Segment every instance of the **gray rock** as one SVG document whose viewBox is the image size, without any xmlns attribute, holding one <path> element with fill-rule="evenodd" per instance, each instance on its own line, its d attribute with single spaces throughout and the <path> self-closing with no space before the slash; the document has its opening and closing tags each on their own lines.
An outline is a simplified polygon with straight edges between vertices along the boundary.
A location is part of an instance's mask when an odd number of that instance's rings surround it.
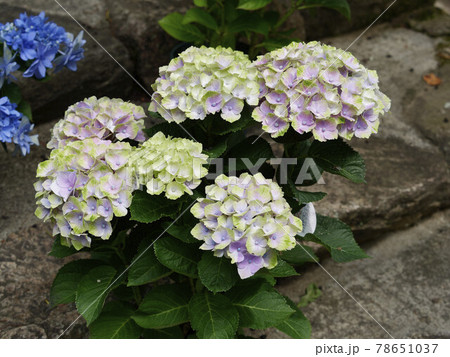
<svg viewBox="0 0 450 357">
<path fill-rule="evenodd" d="M 415 29 L 426 33 L 431 36 L 446 36 L 450 35 L 450 16 L 447 14 L 443 14 L 439 16 L 432 16 L 431 18 L 424 21 L 410 20 L 410 26 Z"/>
<path fill-rule="evenodd" d="M 336 283 L 339 282 L 394 338 L 450 338 L 450 278 L 448 274 L 450 255 L 450 211 L 438 212 L 432 217 L 409 229 L 381 237 L 373 245 L 364 247 L 372 258 L 339 265 L 328 258 L 321 262 L 322 267 L 334 277 L 332 278 L 320 267 L 315 265 L 299 277 L 283 281 L 279 287 L 280 292 L 288 296 L 295 302 L 299 301 L 309 283 L 316 283 L 323 292 L 320 298 L 301 310 L 312 321 L 312 338 L 389 338 L 389 335 Z M 284 334 L 272 329 L 264 332 L 268 338 L 286 338 Z"/>
</svg>

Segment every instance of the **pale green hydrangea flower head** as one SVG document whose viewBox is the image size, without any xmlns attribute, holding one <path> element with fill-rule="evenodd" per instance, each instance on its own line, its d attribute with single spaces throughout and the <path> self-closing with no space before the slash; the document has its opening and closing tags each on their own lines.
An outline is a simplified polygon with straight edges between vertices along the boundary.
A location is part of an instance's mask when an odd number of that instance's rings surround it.
<svg viewBox="0 0 450 357">
<path fill-rule="evenodd" d="M 177 199 L 185 193 L 192 195 L 192 189 L 195 189 L 201 182 L 201 178 L 207 175 L 208 171 L 202 166 L 207 164 L 208 155 L 202 154 L 202 144 L 188 139 L 166 137 L 162 132 L 158 132 L 153 136 L 142 144 L 140 148 L 136 150 L 130 158 L 128 165 L 138 185 L 145 185 L 149 194 L 154 195 L 158 195 L 164 192 L 166 197 L 170 199 Z"/>
<path fill-rule="evenodd" d="M 257 71 L 252 64 L 247 55 L 239 51 L 221 47 L 213 48 L 203 47 L 190 47 L 170 62 L 168 66 L 160 67 L 160 76 L 152 86 L 155 92 L 149 110 L 157 112 L 167 121 L 181 123 L 187 118 L 192 119 L 203 119 L 209 114 L 219 113 L 224 120 L 234 122 L 240 118 L 245 102 L 251 105 L 258 105 L 259 88 Z"/>
<path fill-rule="evenodd" d="M 277 265 L 277 251 L 291 250 L 296 244 L 295 236 L 302 231 L 302 220 L 292 214 L 291 208 L 283 196 L 282 190 L 277 183 L 269 179 L 264 178 L 262 174 L 250 175 L 245 173 L 238 177 L 228 177 L 224 175 L 217 177 L 214 184 L 206 187 L 206 198 L 200 198 L 191 209 L 192 214 L 201 221 L 192 229 L 191 233 L 195 238 L 204 242 L 200 248 L 213 251 L 215 256 L 229 258 L 233 264 L 237 264 L 238 272 L 241 278 L 248 278 L 264 267 L 270 269 Z"/>
<path fill-rule="evenodd" d="M 37 209 L 35 213 L 37 217 L 45 221 L 49 220 L 54 224 L 53 235 L 60 234 L 64 245 L 72 245 L 77 249 L 90 245 L 92 236 L 108 239 L 112 232 L 111 221 L 114 216 L 120 217 L 126 215 L 132 200 L 133 182 L 127 163 L 133 149 L 128 143 L 122 142 L 113 143 L 108 140 L 103 140 L 96 138 L 89 138 L 80 141 L 68 142 L 63 148 L 52 150 L 50 159 L 40 163 L 37 170 L 38 181 L 34 185 L 36 192 Z"/>
<path fill-rule="evenodd" d="M 69 142 L 91 138 L 95 138 L 116 141 L 121 141 L 125 139 L 130 139 L 141 142 L 146 139 L 143 132 L 145 112 L 143 108 L 128 102 L 125 102 L 121 99 L 112 99 L 105 97 L 98 99 L 94 96 L 72 105 L 67 110 L 64 118 L 55 124 L 52 133 L 52 137 L 50 141 L 47 145 L 48 149 L 60 148 Z"/>
<path fill-rule="evenodd" d="M 252 113 L 253 118 L 262 123 L 263 129 L 274 137 L 283 136 L 291 125 L 300 134 L 312 132 L 316 140 L 324 141 L 335 139 L 339 136 L 349 140 L 354 136 L 361 138 L 367 138 L 378 130 L 379 116 L 388 111 L 390 107 L 390 99 L 379 90 L 377 72 L 367 69 L 350 53 L 318 42 L 300 43 L 293 42 L 292 44 L 259 57 L 254 63 L 264 83 L 261 88 L 261 103 Z"/>
</svg>

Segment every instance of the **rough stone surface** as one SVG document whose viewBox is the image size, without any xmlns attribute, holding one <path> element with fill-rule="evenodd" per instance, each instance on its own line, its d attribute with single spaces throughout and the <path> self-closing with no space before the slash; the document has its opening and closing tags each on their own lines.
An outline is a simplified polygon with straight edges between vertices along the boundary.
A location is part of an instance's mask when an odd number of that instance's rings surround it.
<svg viewBox="0 0 450 357">
<path fill-rule="evenodd" d="M 448 66 L 439 67 L 436 57 L 436 41 L 424 34 L 411 30 L 380 25 L 372 29 L 349 49 L 357 57 L 369 68 L 378 70 L 381 88 L 392 100 L 392 111 L 382 119 L 379 133 L 368 140 L 352 140 L 351 145 L 360 152 L 366 162 L 367 172 L 367 184 L 363 185 L 354 184 L 340 177 L 324 175 L 326 185 L 313 189 L 328 192 L 328 196 L 316 206 L 321 213 L 338 217 L 350 224 L 354 229 L 367 235 L 372 231 L 382 231 L 403 228 L 439 209 L 450 206 L 449 172 L 448 159 L 450 132 L 450 125 L 444 118 L 450 116 L 450 108 L 446 109 L 445 104 L 448 100 L 449 87 L 445 80 L 441 86 L 434 88 L 427 85 L 423 80 L 423 75 L 434 71 L 438 74 L 448 74 Z M 323 41 L 338 47 L 345 48 L 356 38 L 357 32 Z"/>
<path fill-rule="evenodd" d="M 51 227 L 47 224 L 36 224 L 29 228 L 12 234 L 5 239 L 0 239 L 0 301 L 0 338 L 56 338 L 77 319 L 78 314 L 72 305 L 64 305 L 51 310 L 49 304 L 49 295 L 51 284 L 59 268 L 63 265 L 63 261 L 47 255 L 52 246 Z M 86 336 L 87 334 L 83 319 L 79 318 L 64 337 L 79 338 Z"/>
<path fill-rule="evenodd" d="M 371 246 L 364 247 L 372 258 L 339 265 L 328 258 L 321 262 L 322 268 L 316 265 L 297 278 L 283 281 L 279 287 L 280 292 L 288 296 L 294 301 L 299 301 L 309 283 L 315 283 L 322 289 L 322 296 L 302 310 L 312 323 L 312 338 L 389 338 L 388 334 L 342 289 L 345 288 L 394 338 L 450 338 L 450 278 L 448 273 L 450 257 L 450 211 L 438 212 L 432 217 L 409 229 L 381 237 Z M 273 329 L 264 332 L 268 338 L 287 338 L 284 334 Z M 254 332 L 254 337 L 262 334 Z M 332 279 L 325 270 L 331 273 Z"/>
</svg>

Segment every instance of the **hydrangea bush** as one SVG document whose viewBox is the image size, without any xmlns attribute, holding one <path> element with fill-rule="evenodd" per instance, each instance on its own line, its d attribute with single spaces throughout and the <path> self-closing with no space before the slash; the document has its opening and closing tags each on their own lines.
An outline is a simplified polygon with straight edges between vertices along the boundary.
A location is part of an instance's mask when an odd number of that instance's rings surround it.
<svg viewBox="0 0 450 357">
<path fill-rule="evenodd" d="M 351 54 L 316 42 L 295 43 L 250 61 L 245 54 L 222 48 L 190 48 L 160 70 L 150 108 L 162 122 L 143 130 L 143 109 L 117 99 L 89 98 L 70 107 L 63 120 L 56 124 L 49 146 L 52 150 L 50 158 L 39 165 L 36 186 L 37 216 L 52 223 L 55 239 L 51 256 L 64 257 L 81 252 L 90 252 L 90 259 L 73 260 L 60 269 L 51 288 L 51 306 L 73 302 L 86 321 L 92 338 L 243 338 L 246 328 L 259 329 L 275 327 L 293 338 L 308 338 L 312 327 L 299 308 L 300 296 L 292 300 L 275 290 L 277 279 L 297 275 L 296 267 L 319 261 L 312 246 L 325 248 L 338 263 L 367 257 L 354 239 L 349 227 L 337 219 L 316 214 L 313 203 L 324 198 L 326 193 L 301 188 L 314 185 L 321 177 L 297 180 L 303 164 L 313 161 L 318 172 L 340 175 L 356 183 L 364 183 L 365 168 L 363 159 L 341 138 L 366 137 L 377 131 L 379 115 L 388 110 L 389 100 L 379 91 L 376 73 L 361 66 Z M 277 167 L 273 148 L 283 158 L 297 161 L 296 165 Z M 303 126 L 300 116 L 309 117 L 311 125 Z M 262 127 L 264 136 L 250 134 Z M 360 129 L 364 123 L 371 130 Z"/>
<path fill-rule="evenodd" d="M 51 71 L 55 73 L 66 67 L 72 71 L 77 71 L 77 62 L 83 58 L 85 40 L 83 40 L 83 31 L 75 37 L 60 26 L 48 20 L 43 11 L 37 16 L 30 16 L 24 13 L 17 19 L 12 22 L 0 24 L 0 110 L 2 114 L 0 118 L 0 140 L 6 151 L 6 143 L 15 143 L 17 151 L 25 155 L 30 152 L 30 145 L 38 145 L 37 136 L 29 134 L 33 127 L 30 121 L 32 117 L 30 106 L 22 97 L 18 86 L 13 82 L 17 79 L 14 73 L 20 71 L 25 78 L 32 77 L 39 80 L 43 80 L 48 77 Z"/>
</svg>

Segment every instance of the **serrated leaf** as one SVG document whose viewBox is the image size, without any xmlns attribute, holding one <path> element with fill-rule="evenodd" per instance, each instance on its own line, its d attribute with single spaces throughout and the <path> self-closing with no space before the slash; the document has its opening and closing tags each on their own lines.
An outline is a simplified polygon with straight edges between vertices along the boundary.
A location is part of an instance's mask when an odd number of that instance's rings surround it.
<svg viewBox="0 0 450 357">
<path fill-rule="evenodd" d="M 99 316 L 106 298 L 109 292 L 112 287 L 110 286 L 116 274 L 116 269 L 110 266 L 104 265 L 91 269 L 88 273 L 83 276 L 78 285 L 75 299 L 77 310 L 85 319 L 88 326 Z"/>
<path fill-rule="evenodd" d="M 226 156 L 226 157 L 231 158 L 236 158 L 236 163 L 235 168 L 237 171 L 250 169 L 261 164 L 262 159 L 266 159 L 264 161 L 273 157 L 272 148 L 268 142 L 261 138 L 255 142 L 256 136 L 251 136 L 244 139 L 237 145 L 230 149 Z M 261 160 L 260 162 L 257 161 Z"/>
<path fill-rule="evenodd" d="M 277 277 L 287 277 L 299 275 L 293 267 L 285 261 L 279 259 L 277 265 L 273 268 L 269 270 L 269 272 L 272 276 Z"/>
<path fill-rule="evenodd" d="M 218 25 L 216 21 L 209 13 L 202 9 L 198 8 L 190 8 L 186 13 L 183 19 L 183 24 L 189 24 L 193 22 L 196 23 L 200 24 L 208 28 L 213 30 L 217 30 L 218 29 Z"/>
<path fill-rule="evenodd" d="M 290 299 L 286 297 L 286 300 L 289 306 L 295 310 L 293 314 L 276 326 L 276 328 L 293 338 L 300 339 L 306 339 L 310 338 L 311 332 L 311 325 L 309 321 Z"/>
<path fill-rule="evenodd" d="M 196 246 L 184 243 L 169 236 L 164 236 L 156 241 L 154 245 L 155 254 L 161 264 L 178 273 L 195 278 L 197 277 L 197 264 L 200 259 L 201 251 Z"/>
<path fill-rule="evenodd" d="M 305 293 L 306 294 L 301 297 L 299 303 L 296 305 L 299 307 L 305 307 L 314 301 L 319 297 L 321 296 L 322 292 L 314 283 L 310 283 L 306 289 Z"/>
<path fill-rule="evenodd" d="M 231 264 L 229 259 L 216 257 L 210 252 L 204 252 L 200 261 L 198 264 L 198 275 L 201 281 L 206 288 L 215 293 L 218 292 L 223 292 L 228 290 L 234 286 L 234 285 L 239 279 L 236 266 Z"/>
<path fill-rule="evenodd" d="M 211 133 L 217 135 L 224 135 L 235 132 L 240 131 L 247 127 L 249 124 L 254 122 L 250 114 L 246 112 L 245 106 L 240 119 L 232 123 L 230 123 L 222 119 L 218 120 L 214 117 L 206 118 L 204 122 L 207 127 L 209 120 L 213 121 L 213 125 L 211 127 Z"/>
<path fill-rule="evenodd" d="M 227 143 L 228 137 L 225 137 L 216 144 L 212 147 L 207 150 L 205 150 L 205 155 L 206 153 L 209 157 L 210 158 L 217 158 L 221 156 L 227 149 Z"/>
<path fill-rule="evenodd" d="M 305 2 L 297 9 L 306 9 L 316 7 L 324 7 L 332 9 L 337 11 L 350 20 L 351 16 L 351 10 L 347 0 L 305 0 Z"/>
<path fill-rule="evenodd" d="M 58 258 L 63 258 L 74 254 L 78 252 L 73 246 L 67 247 L 69 246 L 62 245 L 62 240 L 63 238 L 59 235 L 57 235 L 54 240 L 52 247 L 52 249 L 48 255 Z"/>
<path fill-rule="evenodd" d="M 266 6 L 272 2 L 272 0 L 239 0 L 238 9 L 247 10 L 257 10 L 262 8 Z"/>
<path fill-rule="evenodd" d="M 328 193 L 320 192 L 310 192 L 298 190 L 295 186 L 292 189 L 294 196 L 299 202 L 303 204 L 311 202 L 315 202 L 320 200 L 324 198 L 327 194 Z"/>
<path fill-rule="evenodd" d="M 365 171 L 365 166 L 364 161 L 359 154 L 341 139 L 332 140 L 324 142 L 314 141 L 311 145 L 308 152 L 308 156 L 314 159 L 315 163 L 326 171 L 336 175 L 340 175 L 356 183 L 364 183 Z"/>
<path fill-rule="evenodd" d="M 175 12 L 170 14 L 166 16 L 158 22 L 161 27 L 170 35 L 176 39 L 182 41 L 192 43 L 200 43 L 204 41 L 205 37 L 203 33 L 195 26 L 190 24 L 183 24 L 183 15 Z"/>
<path fill-rule="evenodd" d="M 115 301 L 107 304 L 97 319 L 89 326 L 90 338 L 95 339 L 135 339 L 140 337 L 142 329 L 131 319 L 131 315 L 134 313 L 134 309 L 130 306 Z"/>
<path fill-rule="evenodd" d="M 166 231 L 168 234 L 182 241 L 182 242 L 191 244 L 194 243 L 198 243 L 199 241 L 192 236 L 190 232 L 193 227 L 189 227 L 185 225 L 180 225 L 174 224 L 170 222 L 163 222 L 162 227 L 167 230 Z"/>
<path fill-rule="evenodd" d="M 306 234 L 305 239 L 315 238 L 315 241 L 325 246 L 330 251 L 332 259 L 338 262 L 347 262 L 368 257 L 368 255 L 359 247 L 354 238 L 350 227 L 338 219 L 319 215 L 317 217 L 317 227 L 314 234 Z"/>
<path fill-rule="evenodd" d="M 179 200 L 170 200 L 161 195 L 150 195 L 142 191 L 134 191 L 132 202 L 130 207 L 131 217 L 130 219 L 136 221 L 143 223 L 151 223 L 158 220 L 164 216 L 173 216 L 177 213 L 177 209 L 179 204 Z"/>
<path fill-rule="evenodd" d="M 184 138 L 191 139 L 190 135 L 184 131 L 182 127 L 178 124 L 173 122 L 169 123 L 170 122 L 162 122 L 164 123 L 160 123 L 156 124 L 149 128 L 143 130 L 145 133 L 149 138 L 156 134 L 156 133 L 161 131 L 162 132 L 167 136 L 169 135 L 173 137 Z"/>
<path fill-rule="evenodd" d="M 288 306 L 284 298 L 279 293 L 274 290 L 270 291 L 264 290 L 235 289 L 230 291 L 227 295 L 239 312 L 241 327 L 248 327 L 258 329 L 263 329 L 274 326 L 282 321 L 292 314 L 294 310 Z"/>
<path fill-rule="evenodd" d="M 52 284 L 50 292 L 50 305 L 53 307 L 57 305 L 70 303 L 75 301 L 77 287 L 83 276 L 89 272 L 92 269 L 100 264 L 98 261 L 86 259 L 82 259 L 80 260 L 72 261 L 63 266 L 58 272 Z"/>
<path fill-rule="evenodd" d="M 146 284 L 157 280 L 170 274 L 171 270 L 159 263 L 152 248 L 148 248 L 144 253 L 137 253 L 132 262 L 128 271 L 128 281 L 127 286 L 137 286 Z"/>
<path fill-rule="evenodd" d="M 285 261 L 292 264 L 299 265 L 309 262 L 318 262 L 319 258 L 315 254 L 312 248 L 307 246 L 297 244 L 292 250 L 284 251 L 280 254 L 280 258 Z"/>
<path fill-rule="evenodd" d="M 137 311 L 132 317 L 133 319 L 138 325 L 147 329 L 160 329 L 175 326 L 186 322 L 189 320 L 188 311 L 188 306 L 191 295 L 188 289 L 183 285 L 173 284 L 175 285 L 164 285 L 153 288 L 144 298 Z"/>
<path fill-rule="evenodd" d="M 239 323 L 239 315 L 235 307 L 231 304 L 230 300 L 223 295 L 219 294 L 215 295 L 205 290 L 193 296 L 189 304 L 189 313 L 191 325 L 196 332 L 198 337 L 204 339 L 219 339 L 232 338 L 235 336 Z"/>
</svg>

